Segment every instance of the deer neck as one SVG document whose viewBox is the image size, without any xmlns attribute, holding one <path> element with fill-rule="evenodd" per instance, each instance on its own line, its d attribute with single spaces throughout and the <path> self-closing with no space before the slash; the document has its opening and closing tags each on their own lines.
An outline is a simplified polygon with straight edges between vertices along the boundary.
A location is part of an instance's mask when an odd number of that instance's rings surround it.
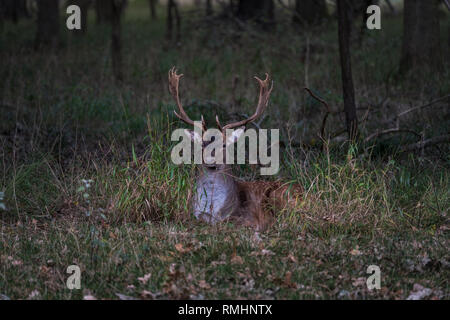
<svg viewBox="0 0 450 320">
<path fill-rule="evenodd" d="M 224 220 L 237 211 L 239 203 L 238 190 L 237 183 L 232 175 L 231 167 L 225 165 L 225 168 L 218 170 L 212 170 L 204 166 L 202 166 L 196 181 L 196 192 L 193 205 L 194 215 L 198 218 L 214 224 L 216 222 Z"/>
</svg>

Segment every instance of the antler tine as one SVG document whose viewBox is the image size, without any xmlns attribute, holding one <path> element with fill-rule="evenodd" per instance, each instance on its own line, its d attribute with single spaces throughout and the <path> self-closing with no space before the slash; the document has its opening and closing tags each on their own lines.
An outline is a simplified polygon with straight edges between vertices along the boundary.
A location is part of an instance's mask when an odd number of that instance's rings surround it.
<svg viewBox="0 0 450 320">
<path fill-rule="evenodd" d="M 273 88 L 273 81 L 270 81 L 268 73 L 266 73 L 266 77 L 264 81 L 255 76 L 254 78 L 258 81 L 260 87 L 260 91 L 258 103 L 255 113 L 250 117 L 241 121 L 228 124 L 224 126 L 221 130 L 225 130 L 245 125 L 250 122 L 252 122 L 262 115 L 266 108 L 268 104 L 271 92 Z"/>
<path fill-rule="evenodd" d="M 179 97 L 179 79 L 184 75 L 182 74 L 178 75 L 175 66 L 170 69 L 168 73 L 169 85 L 169 91 L 175 100 L 179 110 L 179 115 L 174 109 L 174 114 L 181 120 L 187 124 L 199 127 L 194 121 L 190 119 L 184 110 Z M 201 119 L 203 124 L 200 127 L 202 130 L 206 129 L 206 124 L 202 115 Z"/>
<path fill-rule="evenodd" d="M 219 120 L 218 115 L 216 115 L 216 123 L 218 127 L 219 130 L 222 131 L 223 131 L 223 129 Z"/>
</svg>

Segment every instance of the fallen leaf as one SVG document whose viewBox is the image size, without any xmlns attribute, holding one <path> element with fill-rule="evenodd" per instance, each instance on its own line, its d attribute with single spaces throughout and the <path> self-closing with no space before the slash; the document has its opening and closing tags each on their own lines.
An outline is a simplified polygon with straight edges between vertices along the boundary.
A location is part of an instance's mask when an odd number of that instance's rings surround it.
<svg viewBox="0 0 450 320">
<path fill-rule="evenodd" d="M 211 286 L 204 280 L 200 280 L 199 283 L 199 287 L 203 289 L 207 289 L 207 290 L 211 288 Z"/>
<path fill-rule="evenodd" d="M 261 255 L 274 255 L 274 252 L 270 250 L 262 249 L 261 251 Z"/>
<path fill-rule="evenodd" d="M 287 258 L 289 260 L 294 263 L 298 263 L 298 260 L 291 254 L 289 254 Z"/>
<path fill-rule="evenodd" d="M 147 274 L 146 274 L 142 277 L 138 277 L 138 281 L 142 283 L 142 284 L 146 284 L 150 278 L 151 277 L 151 273 Z"/>
<path fill-rule="evenodd" d="M 358 277 L 360 278 L 353 278 L 352 280 L 353 282 L 352 281 L 353 286 L 362 286 L 366 285 L 366 278 L 362 277 Z"/>
<path fill-rule="evenodd" d="M 356 256 L 362 255 L 362 253 L 359 249 L 359 248 L 358 244 L 354 249 L 350 251 L 350 253 L 351 255 Z"/>
<path fill-rule="evenodd" d="M 292 279 L 292 273 L 293 272 L 289 271 L 287 272 L 286 272 L 284 281 L 283 283 L 286 287 L 291 288 L 297 288 L 297 284 L 292 282 L 291 277 Z"/>
<path fill-rule="evenodd" d="M 430 288 L 426 288 L 421 285 L 416 283 L 413 287 L 413 290 L 407 298 L 407 300 L 421 300 L 431 295 L 432 294 L 432 290 Z"/>
<path fill-rule="evenodd" d="M 12 260 L 12 265 L 14 266 L 18 266 L 22 265 L 22 261 L 18 260 L 14 260 L 13 262 Z"/>
<path fill-rule="evenodd" d="M 28 297 L 28 299 L 32 299 L 38 297 L 40 294 L 38 290 L 33 290 Z"/>
</svg>

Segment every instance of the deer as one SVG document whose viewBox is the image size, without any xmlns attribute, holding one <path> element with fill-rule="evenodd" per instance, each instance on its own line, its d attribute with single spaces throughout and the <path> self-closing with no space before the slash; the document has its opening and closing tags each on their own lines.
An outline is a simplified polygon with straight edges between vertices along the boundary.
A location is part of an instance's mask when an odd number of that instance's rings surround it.
<svg viewBox="0 0 450 320">
<path fill-rule="evenodd" d="M 234 176 L 232 172 L 232 165 L 222 161 L 215 161 L 210 159 L 201 163 L 195 179 L 195 189 L 190 203 L 195 217 L 210 224 L 226 221 L 233 221 L 241 225 L 255 228 L 258 231 L 264 231 L 274 222 L 277 214 L 285 209 L 294 210 L 300 202 L 303 190 L 299 184 L 291 184 L 280 181 L 243 181 Z M 260 91 L 255 114 L 243 120 L 222 125 L 216 114 L 216 121 L 217 127 L 223 134 L 223 152 L 224 158 L 228 146 L 237 142 L 245 131 L 245 126 L 261 117 L 268 105 L 273 86 L 267 73 L 264 81 L 255 76 L 259 86 Z M 179 81 L 183 74 L 178 74 L 174 66 L 169 72 L 169 90 L 178 108 L 178 112 L 174 110 L 175 116 L 183 122 L 200 130 L 184 130 L 186 135 L 194 142 L 201 142 L 202 149 L 206 147 L 211 141 L 204 141 L 198 132 L 204 133 L 208 128 L 202 114 L 201 121 L 193 121 L 187 114 L 184 109 L 179 96 Z M 227 137 L 225 133 L 227 129 L 235 129 L 231 135 Z"/>
</svg>

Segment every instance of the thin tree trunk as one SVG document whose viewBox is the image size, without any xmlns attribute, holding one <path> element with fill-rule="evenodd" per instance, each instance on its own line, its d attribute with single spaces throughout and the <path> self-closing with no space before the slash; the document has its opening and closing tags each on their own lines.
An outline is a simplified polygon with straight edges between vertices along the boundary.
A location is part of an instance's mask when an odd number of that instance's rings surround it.
<svg viewBox="0 0 450 320">
<path fill-rule="evenodd" d="M 81 31 L 76 33 L 79 34 L 83 35 L 87 32 L 88 10 L 90 6 L 92 1 L 90 0 L 73 0 L 71 1 L 67 1 L 67 5 L 74 4 L 79 6 L 80 7 L 81 19 Z"/>
<path fill-rule="evenodd" d="M 156 4 L 157 0 L 149 0 L 150 15 L 152 19 L 152 20 L 156 20 L 157 19 L 156 10 Z"/>
<path fill-rule="evenodd" d="M 404 0 L 404 17 L 402 57 L 400 63 L 400 73 L 404 73 L 415 68 L 430 67 L 438 71 L 442 65 L 440 46 L 440 36 L 438 4 L 438 0 Z"/>
<path fill-rule="evenodd" d="M 176 39 L 177 43 L 180 39 L 181 33 L 181 19 L 179 13 L 178 6 L 175 0 L 168 0 L 167 7 L 167 32 L 166 37 L 168 40 L 172 40 L 173 32 L 173 15 L 175 16 L 176 32 Z"/>
<path fill-rule="evenodd" d="M 167 5 L 167 23 L 166 36 L 167 40 L 171 40 L 172 39 L 173 27 L 173 21 L 172 12 L 173 0 L 168 0 Z"/>
<path fill-rule="evenodd" d="M 342 80 L 344 104 L 344 109 L 346 120 L 346 125 L 349 138 L 352 142 L 356 140 L 358 133 L 358 122 L 356 112 L 355 97 L 351 66 L 350 43 L 350 33 L 349 6 L 348 0 L 337 0 L 338 20 L 339 49 L 340 57 Z"/>
<path fill-rule="evenodd" d="M 59 36 L 59 0 L 39 0 L 37 3 L 38 7 L 37 28 L 34 47 L 38 49 L 44 46 L 48 46 L 53 47 L 57 44 Z"/>
<path fill-rule="evenodd" d="M 97 23 L 98 24 L 111 22 L 112 18 L 112 2 L 109 0 L 95 0 L 96 21 Z"/>
<path fill-rule="evenodd" d="M 112 61 L 113 71 L 115 79 L 119 82 L 123 81 L 122 51 L 121 38 L 121 17 L 122 11 L 124 4 L 124 0 L 107 0 L 111 2 L 112 16 L 111 14 L 112 34 Z"/>
<path fill-rule="evenodd" d="M 211 16 L 213 13 L 211 0 L 206 0 L 206 16 Z"/>
</svg>

